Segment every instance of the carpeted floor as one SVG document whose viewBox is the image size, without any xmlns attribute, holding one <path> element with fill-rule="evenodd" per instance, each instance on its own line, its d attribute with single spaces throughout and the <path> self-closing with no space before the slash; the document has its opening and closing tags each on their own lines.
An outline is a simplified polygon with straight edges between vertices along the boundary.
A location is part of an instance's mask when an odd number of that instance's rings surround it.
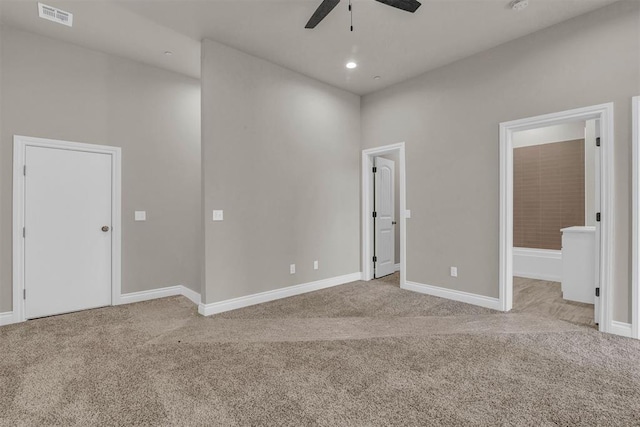
<svg viewBox="0 0 640 427">
<path fill-rule="evenodd" d="M 400 290 L 392 277 L 368 283 L 354 283 L 206 318 L 199 316 L 194 305 L 181 296 L 42 319 L 0 328 L 0 426 L 180 425 L 185 426 L 393 426 L 495 426 L 625 426 L 640 425 L 640 342 L 597 332 L 591 328 L 530 313 L 501 314 L 494 311 Z"/>
</svg>

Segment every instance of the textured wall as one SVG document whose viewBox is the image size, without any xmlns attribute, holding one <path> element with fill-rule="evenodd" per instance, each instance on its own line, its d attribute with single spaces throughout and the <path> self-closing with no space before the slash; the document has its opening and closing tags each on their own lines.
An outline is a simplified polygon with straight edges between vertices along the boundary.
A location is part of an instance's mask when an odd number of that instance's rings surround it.
<svg viewBox="0 0 640 427">
<path fill-rule="evenodd" d="M 513 247 L 560 250 L 562 246 L 560 230 L 565 227 L 585 225 L 585 158 L 584 139 L 523 147 L 514 149 L 513 176 L 514 180 L 513 233 Z"/>
</svg>

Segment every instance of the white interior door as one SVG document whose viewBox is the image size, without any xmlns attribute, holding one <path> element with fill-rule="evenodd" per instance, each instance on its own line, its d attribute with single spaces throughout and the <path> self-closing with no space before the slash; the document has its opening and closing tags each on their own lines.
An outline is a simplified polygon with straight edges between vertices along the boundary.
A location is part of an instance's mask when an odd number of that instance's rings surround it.
<svg viewBox="0 0 640 427">
<path fill-rule="evenodd" d="M 112 156 L 108 154 L 31 146 L 27 146 L 25 154 L 26 173 L 25 178 L 25 300 L 26 318 L 35 318 L 102 306 L 111 305 Z"/>
<path fill-rule="evenodd" d="M 375 236 L 374 243 L 374 277 L 381 277 L 394 273 L 395 269 L 395 226 L 394 213 L 395 209 L 394 190 L 394 172 L 395 166 L 393 161 L 387 159 L 376 157 L 375 162 L 376 172 L 374 175 L 374 211 L 376 214 L 374 221 Z"/>
</svg>

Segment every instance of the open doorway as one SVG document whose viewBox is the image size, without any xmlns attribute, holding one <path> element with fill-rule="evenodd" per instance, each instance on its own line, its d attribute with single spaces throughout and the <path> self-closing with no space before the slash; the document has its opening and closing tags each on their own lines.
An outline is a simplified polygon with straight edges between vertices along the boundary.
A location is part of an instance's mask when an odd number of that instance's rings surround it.
<svg viewBox="0 0 640 427">
<path fill-rule="evenodd" d="M 405 157 L 404 142 L 391 145 L 364 150 L 362 154 L 362 261 L 363 280 L 369 280 L 377 278 L 390 278 L 399 282 L 399 286 L 403 286 L 406 276 L 405 243 L 406 239 L 405 170 Z"/>
<path fill-rule="evenodd" d="M 500 223 L 500 301 L 502 310 L 526 311 L 531 309 L 577 323 L 597 325 L 601 331 L 611 332 L 610 287 L 611 282 L 613 213 L 612 198 L 613 155 L 612 103 L 513 121 L 501 124 L 500 144 L 501 160 Z"/>
<path fill-rule="evenodd" d="M 531 313 L 593 327 L 597 324 L 596 301 L 596 279 L 599 255 L 596 243 L 599 238 L 596 216 L 600 205 L 596 201 L 600 179 L 596 163 L 599 128 L 598 119 L 576 120 L 554 125 L 514 132 L 512 136 L 513 148 L 513 305 L 512 312 Z"/>
</svg>

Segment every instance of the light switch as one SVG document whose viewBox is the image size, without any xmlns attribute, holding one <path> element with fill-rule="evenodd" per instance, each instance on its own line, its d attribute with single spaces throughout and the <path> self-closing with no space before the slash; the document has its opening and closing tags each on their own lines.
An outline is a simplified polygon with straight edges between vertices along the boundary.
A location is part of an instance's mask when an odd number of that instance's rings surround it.
<svg viewBox="0 0 640 427">
<path fill-rule="evenodd" d="M 146 221 L 146 211 L 135 211 L 134 216 L 135 221 Z"/>
<path fill-rule="evenodd" d="M 405 218 L 411 218 L 411 210 L 405 210 Z"/>
<path fill-rule="evenodd" d="M 223 221 L 223 210 L 213 210 L 213 221 Z"/>
</svg>

